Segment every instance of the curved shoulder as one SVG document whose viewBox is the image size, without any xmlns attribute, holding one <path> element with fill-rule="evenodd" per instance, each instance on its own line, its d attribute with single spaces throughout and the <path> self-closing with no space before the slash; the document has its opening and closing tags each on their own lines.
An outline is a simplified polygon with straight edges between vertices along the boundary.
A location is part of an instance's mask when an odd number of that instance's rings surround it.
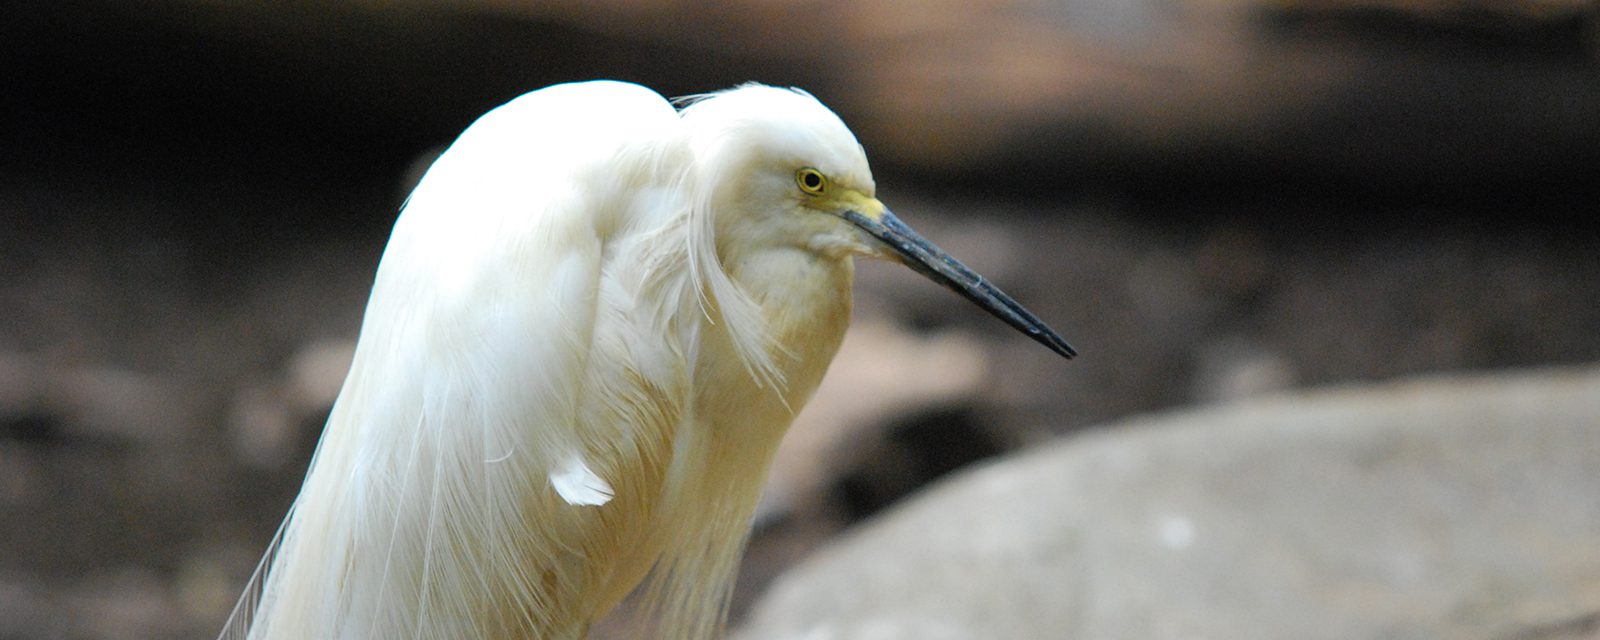
<svg viewBox="0 0 1600 640">
<path fill-rule="evenodd" d="M 675 135 L 680 121 L 669 101 L 639 85 L 609 81 L 557 85 L 526 94 L 479 117 L 430 167 L 403 207 L 383 259 L 373 300 L 388 283 L 407 290 L 436 288 L 442 296 L 472 288 L 511 270 L 525 276 L 547 276 L 538 272 L 557 264 L 556 256 L 595 249 L 635 211 L 636 185 L 651 181 L 656 170 L 655 151 Z"/>
<path fill-rule="evenodd" d="M 560 173 L 584 170 L 591 163 L 606 161 L 622 149 L 648 145 L 675 129 L 679 117 L 670 103 L 657 93 L 641 86 L 611 80 L 558 85 L 530 92 L 484 114 L 462 133 L 440 160 L 450 168 L 466 163 L 479 170 L 491 162 L 511 173 L 533 168 Z"/>
</svg>

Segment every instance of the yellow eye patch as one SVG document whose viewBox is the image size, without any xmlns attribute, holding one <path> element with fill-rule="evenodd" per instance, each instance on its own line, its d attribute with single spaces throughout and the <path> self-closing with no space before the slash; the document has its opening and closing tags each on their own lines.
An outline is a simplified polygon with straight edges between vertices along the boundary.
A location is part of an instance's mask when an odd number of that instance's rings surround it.
<svg viewBox="0 0 1600 640">
<path fill-rule="evenodd" d="M 795 175 L 796 183 L 803 192 L 813 196 L 825 194 L 828 183 L 827 177 L 815 168 L 805 167 L 798 170 Z"/>
</svg>

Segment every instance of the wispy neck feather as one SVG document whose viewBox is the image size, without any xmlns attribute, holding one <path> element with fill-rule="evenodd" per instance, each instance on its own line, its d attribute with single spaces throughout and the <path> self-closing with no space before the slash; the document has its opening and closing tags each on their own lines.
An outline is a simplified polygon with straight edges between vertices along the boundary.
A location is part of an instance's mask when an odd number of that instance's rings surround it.
<svg viewBox="0 0 1600 640">
<path fill-rule="evenodd" d="M 720 326 L 728 335 L 741 362 L 759 387 L 781 394 L 785 384 L 784 375 L 775 360 L 784 350 L 771 331 L 759 306 L 728 274 L 716 241 L 716 207 L 733 205 L 719 199 L 718 187 L 724 187 L 733 176 L 724 175 L 719 163 L 699 162 L 680 174 L 683 192 L 691 194 L 688 201 L 688 267 L 702 306 L 702 315 L 710 322 L 720 322 Z"/>
</svg>

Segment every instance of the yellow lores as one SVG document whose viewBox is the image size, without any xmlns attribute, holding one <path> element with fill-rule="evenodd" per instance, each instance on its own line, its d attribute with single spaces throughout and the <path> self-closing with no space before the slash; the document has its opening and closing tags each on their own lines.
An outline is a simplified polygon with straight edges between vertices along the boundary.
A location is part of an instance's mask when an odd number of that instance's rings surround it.
<svg viewBox="0 0 1600 640">
<path fill-rule="evenodd" d="M 963 295 L 1065 357 L 1072 348 L 1017 303 L 900 222 L 878 201 L 864 152 L 843 122 L 803 92 L 750 85 L 696 99 L 680 111 L 649 89 L 614 81 L 555 86 L 525 95 L 481 117 L 433 165 L 404 206 L 379 268 L 352 365 L 299 496 L 223 637 L 266 638 L 577 638 L 649 575 L 662 638 L 703 638 L 717 633 L 750 518 L 776 444 L 834 356 L 850 315 L 854 255 L 896 259 Z"/>
</svg>

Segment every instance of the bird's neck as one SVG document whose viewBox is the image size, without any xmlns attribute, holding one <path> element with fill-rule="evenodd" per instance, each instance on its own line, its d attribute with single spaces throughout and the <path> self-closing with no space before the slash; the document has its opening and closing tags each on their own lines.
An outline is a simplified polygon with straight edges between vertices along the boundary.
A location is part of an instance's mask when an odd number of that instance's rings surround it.
<svg viewBox="0 0 1600 640">
<path fill-rule="evenodd" d="M 767 465 L 788 426 L 814 392 L 842 340 L 851 315 L 854 268 L 849 257 L 826 257 L 801 249 L 779 248 L 733 256 L 724 263 L 726 272 L 755 305 L 772 340 L 773 360 L 779 380 L 763 381 L 744 365 L 727 330 L 728 321 L 711 321 L 703 332 L 697 361 L 695 410 L 712 440 L 707 450 L 708 481 L 749 489 L 753 497 L 764 483 Z"/>
<path fill-rule="evenodd" d="M 775 363 L 783 382 L 778 386 L 759 381 L 741 362 L 732 338 L 723 327 L 729 323 L 715 317 L 702 330 L 697 361 L 694 407 L 696 428 L 680 430 L 662 506 L 664 513 L 691 513 L 693 517 L 666 520 L 693 523 L 691 528 L 676 532 L 659 566 L 666 569 L 668 614 L 690 621 L 719 619 L 715 612 L 731 586 L 753 514 L 778 444 L 794 417 L 815 390 L 840 343 L 850 316 L 853 266 L 848 258 L 822 258 L 811 252 L 784 249 L 753 253 L 723 263 L 726 271 L 756 305 L 776 344 Z M 678 627 L 668 618 L 665 628 L 693 636 L 701 635 L 698 627 Z"/>
<path fill-rule="evenodd" d="M 802 248 L 782 247 L 735 256 L 726 263 L 727 272 L 757 307 L 776 349 L 774 361 L 782 378 L 776 388 L 766 388 L 746 372 L 732 371 L 737 368 L 738 358 L 702 358 L 708 372 L 726 384 L 701 385 L 701 389 L 710 391 L 714 397 L 702 397 L 701 401 L 728 402 L 730 408 L 749 405 L 752 398 L 760 398 L 757 404 L 783 420 L 760 420 L 764 424 L 781 424 L 783 428 L 810 398 L 836 352 L 849 322 L 852 306 L 853 263 L 849 257 L 822 256 Z M 719 347 L 722 337 L 714 335 L 704 346 Z M 736 390 L 740 395 L 717 394 L 716 389 Z"/>
</svg>

